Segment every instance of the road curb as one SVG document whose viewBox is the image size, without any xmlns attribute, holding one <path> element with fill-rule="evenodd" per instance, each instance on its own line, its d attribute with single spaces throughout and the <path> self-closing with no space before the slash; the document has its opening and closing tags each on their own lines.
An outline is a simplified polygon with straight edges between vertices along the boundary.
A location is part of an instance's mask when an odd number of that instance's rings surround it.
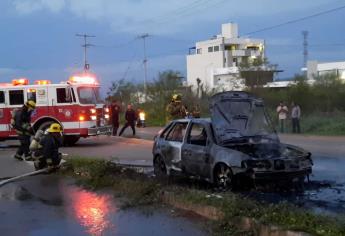
<svg viewBox="0 0 345 236">
<path fill-rule="evenodd" d="M 253 231 L 255 236 L 312 236 L 304 232 L 300 232 L 288 230 L 285 230 L 277 226 L 263 224 L 256 220 L 252 218 L 246 217 L 239 217 L 230 223 L 237 225 L 241 230 L 249 230 Z M 207 219 L 215 221 L 223 220 L 225 216 L 224 212 L 223 212 L 215 207 L 195 204 L 183 202 L 178 199 L 174 193 L 170 192 L 164 191 L 161 196 L 162 202 L 166 204 L 182 210 L 190 211 Z"/>
</svg>

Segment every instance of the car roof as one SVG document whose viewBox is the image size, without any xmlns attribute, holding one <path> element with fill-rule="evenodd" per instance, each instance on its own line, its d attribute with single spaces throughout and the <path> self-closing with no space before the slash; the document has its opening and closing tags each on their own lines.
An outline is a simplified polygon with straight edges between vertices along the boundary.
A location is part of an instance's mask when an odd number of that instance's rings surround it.
<svg viewBox="0 0 345 236">
<path fill-rule="evenodd" d="M 211 121 L 211 119 L 209 118 L 189 118 L 187 119 L 181 119 L 173 120 L 173 122 L 188 122 L 193 121 L 205 123 L 210 123 Z"/>
</svg>

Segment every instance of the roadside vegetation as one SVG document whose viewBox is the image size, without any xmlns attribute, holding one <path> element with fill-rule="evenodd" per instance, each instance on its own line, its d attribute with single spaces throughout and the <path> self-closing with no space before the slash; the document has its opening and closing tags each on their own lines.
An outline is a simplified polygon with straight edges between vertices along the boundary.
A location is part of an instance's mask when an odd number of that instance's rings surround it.
<svg viewBox="0 0 345 236">
<path fill-rule="evenodd" d="M 173 196 L 175 202 L 184 205 L 191 205 L 201 207 L 213 207 L 223 218 L 213 222 L 214 227 L 213 232 L 216 235 L 258 235 L 255 228 L 243 229 L 238 222 L 244 218 L 254 219 L 261 224 L 268 225 L 274 225 L 282 228 L 282 229 L 306 232 L 312 235 L 330 235 L 334 236 L 345 235 L 345 222 L 344 218 L 318 215 L 306 210 L 287 203 L 271 204 L 256 201 L 231 192 L 213 194 L 211 188 L 201 187 L 196 182 L 173 180 L 169 179 L 161 180 L 141 174 L 129 169 L 123 169 L 110 162 L 99 160 L 85 159 L 81 157 L 70 157 L 67 161 L 63 169 L 62 174 L 72 176 L 76 178 L 79 184 L 92 189 L 109 188 L 113 190 L 115 196 L 125 200 L 122 207 L 136 207 L 145 205 L 164 204 L 164 196 Z"/>
<path fill-rule="evenodd" d="M 301 124 L 302 133 L 321 135 L 345 135 L 345 83 L 335 75 L 330 74 L 315 78 L 315 84 L 309 85 L 303 75 L 296 75 L 292 80 L 297 82 L 297 84 L 284 89 L 269 89 L 261 87 L 250 87 L 248 91 L 264 99 L 267 108 L 274 124 L 277 126 L 278 122 L 275 110 L 280 101 L 284 101 L 289 108 L 293 101 L 300 105 L 302 111 Z M 159 74 L 157 78 L 147 85 L 147 96 L 143 95 L 143 85 L 122 81 L 113 84 L 108 93 L 108 100 L 116 99 L 124 105 L 132 102 L 136 107 L 146 110 L 147 124 L 151 126 L 164 126 L 166 123 L 166 106 L 170 101 L 173 94 L 178 93 L 182 95 L 183 101 L 189 111 L 193 111 L 195 106 L 199 105 L 202 117 L 209 117 L 208 99 L 218 91 L 213 90 L 211 91 L 198 82 L 197 93 L 192 93 L 191 88 L 183 86 L 183 78 L 179 72 L 173 71 L 165 71 Z M 290 123 L 288 119 L 288 132 L 292 130 Z"/>
</svg>

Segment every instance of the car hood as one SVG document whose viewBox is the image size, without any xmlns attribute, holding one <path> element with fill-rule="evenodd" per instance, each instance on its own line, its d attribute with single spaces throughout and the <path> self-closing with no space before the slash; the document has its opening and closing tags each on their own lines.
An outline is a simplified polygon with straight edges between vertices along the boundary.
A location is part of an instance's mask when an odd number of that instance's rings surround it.
<svg viewBox="0 0 345 236">
<path fill-rule="evenodd" d="M 222 144 L 242 140 L 249 140 L 246 138 L 256 138 L 260 137 L 279 142 L 279 139 L 265 111 L 263 101 L 246 92 L 236 92 L 230 91 L 217 94 L 212 97 L 210 101 L 211 120 L 215 136 L 217 140 L 218 144 Z"/>
</svg>

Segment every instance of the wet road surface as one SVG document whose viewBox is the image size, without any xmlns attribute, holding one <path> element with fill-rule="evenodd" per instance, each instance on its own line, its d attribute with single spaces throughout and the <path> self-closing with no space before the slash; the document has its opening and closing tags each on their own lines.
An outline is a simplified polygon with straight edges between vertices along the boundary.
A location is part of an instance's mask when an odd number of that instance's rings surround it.
<svg viewBox="0 0 345 236">
<path fill-rule="evenodd" d="M 189 219 L 175 213 L 173 215 L 170 210 L 165 208 L 150 210 L 140 210 L 136 209 L 122 210 L 118 207 L 118 203 L 109 193 L 105 192 L 97 193 L 82 189 L 74 185 L 72 180 L 67 180 L 55 175 L 43 175 L 28 178 L 24 181 L 8 184 L 0 189 L 0 229 L 1 235 L 30 235 L 34 236 L 59 235 L 117 235 L 121 236 L 130 235 L 163 235 L 167 236 L 178 235 L 184 236 L 195 235 L 206 235 L 205 230 L 201 226 L 196 224 L 196 219 Z"/>
<path fill-rule="evenodd" d="M 310 177 L 310 182 L 304 184 L 304 191 L 299 192 L 289 191 L 279 191 L 272 189 L 268 191 L 258 191 L 242 192 L 241 194 L 260 200 L 271 203 L 286 202 L 290 202 L 294 204 L 311 210 L 317 213 L 335 215 L 345 215 L 345 173 L 344 169 L 345 165 L 345 159 L 333 157 L 314 156 L 313 157 L 314 164 L 313 169 L 313 173 Z"/>
<path fill-rule="evenodd" d="M 243 193 L 244 195 L 252 197 L 256 199 L 274 203 L 276 202 L 287 201 L 306 208 L 310 208 L 317 212 L 335 214 L 343 214 L 345 211 L 345 156 L 342 155 L 344 147 L 340 144 L 343 138 L 339 137 L 319 137 L 289 136 L 285 135 L 282 140 L 287 143 L 296 144 L 297 141 L 301 146 L 308 146 L 313 155 L 314 166 L 313 167 L 313 174 L 310 178 L 311 182 L 305 185 L 305 191 L 301 193 L 291 192 L 264 192 L 255 190 Z M 78 155 L 88 157 L 97 157 L 112 160 L 116 160 L 121 163 L 137 164 L 142 165 L 152 165 L 152 156 L 151 152 L 152 146 L 152 141 L 139 139 L 100 136 L 93 138 L 80 140 L 77 146 L 64 148 L 63 147 L 62 151 L 71 155 Z M 5 157 L 9 157 L 15 152 L 16 146 L 8 146 L 10 147 L 0 148 L 0 158 Z M 157 130 L 142 129 L 138 131 L 138 136 L 151 137 Z M 0 165 L 0 171 L 5 173 L 6 167 Z M 330 140 L 326 143 L 325 144 L 325 140 Z M 334 145 L 338 146 L 335 149 Z"/>
</svg>

